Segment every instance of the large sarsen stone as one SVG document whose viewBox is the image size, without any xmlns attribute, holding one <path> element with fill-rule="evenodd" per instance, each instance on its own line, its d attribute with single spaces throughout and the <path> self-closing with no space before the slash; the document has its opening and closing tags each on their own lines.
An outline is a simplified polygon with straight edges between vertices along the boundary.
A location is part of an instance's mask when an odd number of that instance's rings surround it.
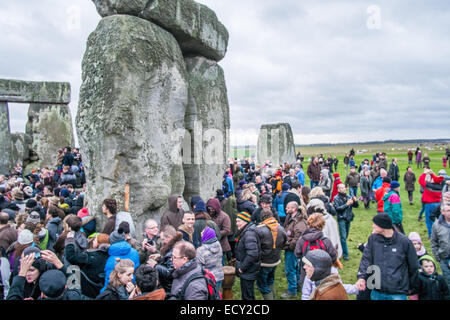
<svg viewBox="0 0 450 320">
<path fill-rule="evenodd" d="M 262 165 L 266 160 L 270 160 L 274 166 L 282 164 L 285 162 L 292 163 L 296 162 L 294 140 L 290 124 L 286 123 L 280 123 L 276 124 L 266 124 L 261 126 L 258 138 L 257 147 L 257 162 Z"/>
</svg>

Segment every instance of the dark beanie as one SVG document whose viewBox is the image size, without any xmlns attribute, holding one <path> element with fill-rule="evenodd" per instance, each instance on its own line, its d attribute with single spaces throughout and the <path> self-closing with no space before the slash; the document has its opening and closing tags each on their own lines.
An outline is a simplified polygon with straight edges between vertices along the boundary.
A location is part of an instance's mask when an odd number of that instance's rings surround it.
<svg viewBox="0 0 450 320">
<path fill-rule="evenodd" d="M 190 201 L 190 205 L 192 209 L 200 199 L 201 200 L 203 199 L 199 196 L 192 196 Z"/>
<path fill-rule="evenodd" d="M 286 191 L 290 189 L 291 186 L 289 184 L 285 183 L 283 183 L 282 186 L 282 191 Z"/>
<path fill-rule="evenodd" d="M 206 212 L 206 206 L 203 200 L 199 200 L 195 205 L 194 213 L 195 212 Z"/>
<path fill-rule="evenodd" d="M 37 204 L 36 200 L 32 199 L 29 199 L 26 203 L 26 208 L 33 208 L 37 206 Z"/>
<path fill-rule="evenodd" d="M 388 214 L 382 213 L 378 213 L 373 219 L 373 223 L 377 225 L 379 227 L 383 229 L 390 229 L 393 227 L 392 222 L 392 220 Z"/>
<path fill-rule="evenodd" d="M 63 272 L 59 270 L 49 270 L 44 272 L 40 278 L 39 283 L 39 287 L 42 293 L 46 296 L 50 298 L 56 298 L 60 296 L 64 293 L 67 279 Z"/>
<path fill-rule="evenodd" d="M 119 228 L 117 231 L 113 231 L 109 236 L 110 243 L 111 245 L 118 242 L 125 241 L 125 234 L 123 233 L 123 229 Z"/>
</svg>

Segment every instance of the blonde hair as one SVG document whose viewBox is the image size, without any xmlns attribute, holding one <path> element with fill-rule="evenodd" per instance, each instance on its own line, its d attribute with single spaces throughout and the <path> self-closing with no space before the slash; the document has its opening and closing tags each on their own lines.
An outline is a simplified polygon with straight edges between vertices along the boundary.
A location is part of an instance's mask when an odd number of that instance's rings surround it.
<svg viewBox="0 0 450 320">
<path fill-rule="evenodd" d="M 250 190 L 248 189 L 244 189 L 241 194 L 241 198 L 240 196 L 241 201 L 251 200 L 250 199 L 252 198 L 252 194 Z"/>
<path fill-rule="evenodd" d="M 324 193 L 322 188 L 317 186 L 318 187 L 315 187 L 310 191 L 309 196 L 310 200 L 311 198 L 324 197 L 325 195 L 325 193 Z"/>
<path fill-rule="evenodd" d="M 134 263 L 132 260 L 128 259 L 124 259 L 116 258 L 116 263 L 114 269 L 111 273 L 110 276 L 110 282 L 109 282 L 112 286 L 117 288 L 118 286 L 123 285 L 120 281 L 119 276 L 119 274 L 122 274 L 126 272 L 128 268 L 133 268 L 134 270 Z"/>
</svg>

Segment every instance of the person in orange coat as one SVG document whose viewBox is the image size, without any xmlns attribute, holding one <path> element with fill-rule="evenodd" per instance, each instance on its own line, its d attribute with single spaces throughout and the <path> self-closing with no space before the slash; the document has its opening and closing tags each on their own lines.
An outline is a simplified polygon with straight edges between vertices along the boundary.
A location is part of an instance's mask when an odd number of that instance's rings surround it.
<svg viewBox="0 0 450 320">
<path fill-rule="evenodd" d="M 375 195 L 375 199 L 377 202 L 377 212 L 379 213 L 383 213 L 384 211 L 384 203 L 383 198 L 390 188 L 391 179 L 388 177 L 384 177 L 383 180 L 382 186 L 376 190 Z"/>
</svg>

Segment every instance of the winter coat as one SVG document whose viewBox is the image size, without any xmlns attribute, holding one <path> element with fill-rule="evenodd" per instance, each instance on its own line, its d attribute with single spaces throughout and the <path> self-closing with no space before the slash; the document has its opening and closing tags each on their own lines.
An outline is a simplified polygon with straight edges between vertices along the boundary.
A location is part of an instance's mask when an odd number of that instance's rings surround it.
<svg viewBox="0 0 450 320">
<path fill-rule="evenodd" d="M 390 192 L 386 194 L 383 198 L 384 204 L 383 211 L 391 217 L 393 223 L 396 224 L 400 224 L 402 221 L 402 206 L 399 193 L 393 190 L 390 191 Z"/>
<path fill-rule="evenodd" d="M 351 205 L 347 205 L 346 203 L 349 199 L 353 198 L 349 195 L 343 195 L 339 193 L 338 194 L 334 199 L 333 203 L 337 213 L 337 220 L 345 220 L 349 222 L 353 221 L 354 215 L 352 208 L 356 208 L 359 206 L 357 201 L 356 201 Z"/>
<path fill-rule="evenodd" d="M 430 275 L 422 271 L 419 272 L 418 283 L 417 289 L 419 300 L 450 300 L 450 294 L 448 285 L 444 277 L 437 273 L 437 266 L 434 259 L 430 256 L 426 255 L 419 259 L 419 263 L 423 260 L 427 260 L 431 261 L 434 265 L 435 269 L 434 273 Z"/>
<path fill-rule="evenodd" d="M 221 210 L 221 206 L 219 200 L 214 198 L 208 200 L 206 206 L 214 207 L 215 214 L 211 216 L 212 220 L 216 223 L 220 231 L 220 237 L 218 238 L 223 252 L 231 251 L 230 245 L 228 241 L 228 237 L 231 233 L 231 221 L 229 216 L 225 212 Z"/>
<path fill-rule="evenodd" d="M 0 229 L 0 251 L 2 248 L 6 251 L 9 247 L 10 245 L 16 241 L 18 237 L 18 233 L 17 232 L 14 228 L 9 225 L 6 225 Z"/>
<path fill-rule="evenodd" d="M 138 251 L 131 247 L 131 245 L 126 241 L 121 241 L 115 243 L 110 246 L 108 251 L 109 257 L 106 262 L 104 269 L 105 275 L 105 283 L 104 288 L 100 291 L 102 292 L 105 290 L 109 282 L 109 278 L 110 274 L 114 269 L 116 262 L 116 258 L 125 259 L 129 259 L 134 262 L 134 268 L 136 269 L 139 265 L 139 256 Z"/>
<path fill-rule="evenodd" d="M 281 193 L 281 197 L 278 193 L 273 200 L 272 206 L 277 210 L 278 217 L 282 218 L 286 216 L 284 201 L 289 193 L 288 191 L 284 191 Z"/>
<path fill-rule="evenodd" d="M 11 287 L 10 287 L 8 295 L 5 300 L 23 300 L 26 298 L 32 298 L 36 301 L 41 294 L 39 286 L 39 278 L 33 283 L 28 283 L 25 277 L 17 275 L 13 278 Z"/>
<path fill-rule="evenodd" d="M 194 274 L 202 272 L 201 267 L 197 260 L 194 258 L 173 272 L 173 282 L 171 290 L 171 296 L 168 300 L 177 300 L 177 295 L 182 289 L 188 279 Z M 187 287 L 185 293 L 184 297 L 179 298 L 182 300 L 208 300 L 208 289 L 205 279 L 199 278 L 191 281 Z"/>
<path fill-rule="evenodd" d="M 304 257 L 308 251 L 305 247 L 305 252 L 302 251 L 305 245 L 306 241 L 310 242 L 321 239 L 325 248 L 321 249 L 325 251 L 329 254 L 331 258 L 333 263 L 337 260 L 337 253 L 336 249 L 330 239 L 326 238 L 321 230 L 313 228 L 308 228 L 298 240 L 295 247 L 294 253 L 297 258 L 302 259 L 303 255 Z M 302 268 L 302 273 L 306 272 Z"/>
<path fill-rule="evenodd" d="M 60 217 L 56 217 L 54 218 L 53 218 L 47 223 L 46 228 L 47 229 L 49 234 L 49 238 L 47 246 L 47 249 L 54 251 L 53 246 L 56 241 L 63 231 L 63 226 L 62 221 Z"/>
<path fill-rule="evenodd" d="M 305 174 L 303 170 L 303 169 L 300 168 L 298 172 L 296 174 L 297 177 L 299 182 L 302 186 L 305 184 Z"/>
<path fill-rule="evenodd" d="M 318 181 L 320 180 L 320 176 L 321 168 L 320 164 L 309 163 L 307 170 L 307 174 L 309 177 L 311 181 Z"/>
<path fill-rule="evenodd" d="M 388 175 L 391 179 L 392 180 L 399 181 L 400 177 L 399 168 L 397 164 L 391 163 L 389 167 Z"/>
<path fill-rule="evenodd" d="M 173 195 L 168 198 L 169 209 L 164 214 L 161 219 L 160 227 L 161 229 L 166 225 L 171 225 L 176 229 L 183 223 L 182 221 L 184 213 L 184 212 L 183 208 L 178 210 L 177 206 L 177 202 L 179 197 L 178 195 Z"/>
<path fill-rule="evenodd" d="M 332 187 L 332 182 L 329 176 L 329 170 L 325 169 L 322 169 L 321 172 L 322 176 L 319 182 L 318 186 L 322 188 L 322 189 L 326 195 L 330 195 L 330 194 Z"/>
<path fill-rule="evenodd" d="M 61 185 L 66 184 L 70 184 L 74 186 L 76 186 L 76 175 L 70 170 L 69 169 L 66 173 L 62 173 L 59 183 Z"/>
<path fill-rule="evenodd" d="M 338 230 L 338 226 L 336 221 L 334 217 L 333 217 L 329 214 L 324 214 L 325 224 L 325 225 L 322 231 L 324 236 L 329 239 L 332 243 L 334 248 L 337 248 L 337 255 L 339 259 L 342 255 L 343 251 Z"/>
<path fill-rule="evenodd" d="M 273 235 L 271 231 L 267 225 L 261 223 L 257 225 L 256 231 L 259 237 L 261 246 L 261 267 L 273 267 L 281 263 L 281 252 L 287 240 L 286 232 L 282 226 L 278 224 L 277 229 L 277 235 L 274 249 L 274 240 Z"/>
<path fill-rule="evenodd" d="M 243 201 L 240 199 L 238 200 L 237 201 L 237 210 L 240 212 L 244 211 L 250 214 L 252 214 L 256 208 L 256 206 L 252 201 L 248 200 Z"/>
<path fill-rule="evenodd" d="M 198 212 L 196 213 L 195 214 L 195 218 L 193 239 L 193 243 L 195 248 L 197 248 L 201 246 L 201 232 L 207 227 L 214 229 L 217 238 L 220 238 L 220 232 L 219 228 L 215 222 L 211 219 L 208 213 L 202 212 Z"/>
<path fill-rule="evenodd" d="M 353 187 L 357 187 L 360 181 L 360 176 L 356 171 L 353 173 L 349 173 L 346 178 L 345 182 L 345 186 L 348 187 L 348 186 Z"/>
<path fill-rule="evenodd" d="M 287 251 L 294 251 L 298 240 L 303 234 L 307 227 L 307 214 L 300 211 L 298 211 L 296 215 L 292 217 L 292 215 L 287 215 L 285 222 L 284 228 L 287 236 L 287 240 L 283 249 Z"/>
<path fill-rule="evenodd" d="M 122 285 L 117 287 L 114 287 L 110 284 L 108 284 L 105 290 L 96 297 L 96 300 L 128 300 L 129 294 L 126 290 L 125 286 Z"/>
<path fill-rule="evenodd" d="M 446 259 L 450 259 L 450 224 L 446 222 L 445 218 L 441 215 L 438 220 L 435 221 L 432 227 L 431 242 L 432 251 L 434 256 L 438 261 L 442 261 Z"/>
<path fill-rule="evenodd" d="M 216 238 L 213 238 L 206 241 L 196 250 L 197 252 L 196 257 L 197 261 L 204 269 L 208 269 L 215 277 L 216 281 L 222 281 L 224 278 L 224 273 L 222 267 L 223 252 L 220 244 Z"/>
<path fill-rule="evenodd" d="M 311 295 L 310 300 L 349 300 L 345 289 L 338 274 L 330 274 L 329 276 L 322 280 L 318 286 L 316 287 Z"/>
<path fill-rule="evenodd" d="M 256 231 L 256 226 L 252 223 L 248 223 L 243 230 L 238 231 L 240 235 L 238 240 L 235 246 L 235 250 L 236 264 L 235 262 L 236 274 L 237 276 L 243 279 L 250 280 L 256 280 L 260 269 L 261 259 L 261 247 L 260 240 Z M 241 269 L 242 273 L 238 270 Z"/>
<path fill-rule="evenodd" d="M 383 183 L 381 187 L 376 190 L 375 195 L 375 199 L 377 202 L 377 211 L 380 212 L 384 212 L 384 200 L 383 200 L 386 193 L 389 192 L 390 188 L 390 184 L 388 183 Z"/>
<path fill-rule="evenodd" d="M 283 183 L 286 183 L 290 185 L 291 186 L 294 181 L 299 182 L 299 180 L 297 176 L 295 174 L 292 178 L 290 175 L 288 175 L 283 179 Z"/>
<path fill-rule="evenodd" d="M 378 291 L 389 294 L 402 294 L 407 295 L 410 290 L 415 290 L 417 286 L 418 268 L 418 260 L 415 248 L 410 240 L 404 235 L 394 230 L 393 238 L 386 238 L 379 234 L 372 234 L 369 238 L 364 250 L 360 263 L 357 277 L 367 280 L 372 273 L 367 271 L 369 267 L 375 265 L 379 267 L 381 279 L 380 281 L 381 287 Z"/>
<path fill-rule="evenodd" d="M 370 195 L 370 191 L 372 183 L 372 178 L 369 174 L 369 177 L 363 176 L 361 176 L 360 180 L 360 184 L 361 196 L 366 197 L 367 197 Z"/>
<path fill-rule="evenodd" d="M 165 293 L 164 289 L 157 289 L 149 293 L 143 293 L 140 295 L 130 300 L 165 300 L 166 296 L 166 291 Z"/>
<path fill-rule="evenodd" d="M 105 266 L 109 256 L 108 252 L 109 246 L 108 244 L 100 244 L 98 249 L 90 249 L 86 251 L 80 251 L 75 249 L 75 239 L 67 239 L 65 249 L 65 257 L 70 264 L 77 265 L 79 266 L 82 272 L 81 277 L 81 293 L 91 298 L 96 298 L 98 295 L 105 282 L 105 273 L 104 275 Z"/>
<path fill-rule="evenodd" d="M 424 191 L 422 197 L 422 202 L 426 204 L 429 203 L 438 203 L 441 201 L 442 193 L 441 194 L 442 190 L 434 190 L 430 187 L 433 185 L 425 181 L 426 175 L 424 172 L 419 178 L 419 183 L 424 189 Z M 439 184 L 441 184 L 444 179 L 444 177 L 437 176 L 433 174 L 431 174 L 432 180 L 434 185 Z"/>
<path fill-rule="evenodd" d="M 302 291 L 302 296 L 301 300 L 309 300 L 311 296 L 312 293 L 316 287 L 316 283 L 310 280 L 309 278 L 305 277 L 303 284 Z M 341 279 L 341 282 L 347 294 L 358 294 L 359 292 L 354 284 L 343 284 Z M 334 267 L 331 268 L 331 273 L 334 274 L 338 274 L 338 270 Z"/>
<path fill-rule="evenodd" d="M 231 197 L 226 198 L 221 202 L 221 206 L 224 212 L 229 216 L 231 225 L 230 235 L 232 235 L 236 233 L 237 229 L 236 222 L 236 218 L 238 213 L 237 209 L 237 205 L 236 198 L 233 196 L 229 196 Z"/>
<path fill-rule="evenodd" d="M 373 179 L 372 187 L 372 190 L 376 192 L 376 190 L 378 190 L 381 186 L 382 188 L 383 180 L 381 177 L 382 176 L 379 176 Z"/>
<path fill-rule="evenodd" d="M 411 173 L 407 171 L 404 176 L 403 180 L 405 184 L 405 191 L 415 191 L 415 187 L 416 177 L 414 173 L 412 171 Z"/>
</svg>

